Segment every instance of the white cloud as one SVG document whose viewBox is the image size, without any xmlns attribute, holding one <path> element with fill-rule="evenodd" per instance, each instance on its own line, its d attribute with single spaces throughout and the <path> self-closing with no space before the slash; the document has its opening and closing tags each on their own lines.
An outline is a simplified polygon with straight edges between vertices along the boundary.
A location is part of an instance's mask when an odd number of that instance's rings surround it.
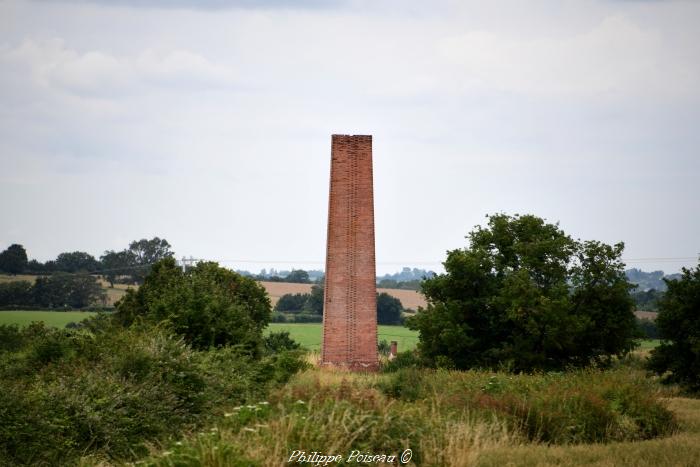
<svg viewBox="0 0 700 467">
<path fill-rule="evenodd" d="M 234 86 L 237 80 L 233 71 L 189 50 L 147 48 L 134 56 L 118 56 L 96 50 L 81 52 L 67 46 L 62 38 L 42 41 L 26 40 L 16 47 L 3 47 L 0 51 L 0 62 L 7 71 L 21 74 L 38 86 L 60 90 L 77 95 L 96 96 L 110 96 L 135 93 L 161 86 L 178 87 L 214 86 L 219 87 Z"/>
<path fill-rule="evenodd" d="M 700 78 L 698 63 L 673 63 L 668 56 L 667 47 L 658 31 L 642 28 L 626 17 L 610 15 L 589 31 L 568 36 L 523 38 L 490 31 L 477 30 L 446 38 L 439 46 L 440 54 L 457 68 L 461 91 L 490 89 L 542 96 L 573 96 L 588 97 L 604 94 L 618 97 L 651 93 L 655 96 L 697 94 L 698 90 L 696 84 Z"/>
</svg>

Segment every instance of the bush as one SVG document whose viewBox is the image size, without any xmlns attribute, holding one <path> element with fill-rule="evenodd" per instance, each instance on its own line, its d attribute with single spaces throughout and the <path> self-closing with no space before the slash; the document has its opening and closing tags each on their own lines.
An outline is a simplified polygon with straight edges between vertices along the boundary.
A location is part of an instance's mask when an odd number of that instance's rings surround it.
<svg viewBox="0 0 700 467">
<path fill-rule="evenodd" d="M 269 299 L 264 288 L 254 281 L 210 262 L 202 262 L 184 272 L 177 265 L 174 259 L 168 258 L 155 264 L 139 290 L 127 290 L 126 296 L 117 303 L 115 316 L 118 322 L 128 326 L 139 320 L 154 323 L 164 322 L 177 334 L 183 337 L 187 343 L 198 349 L 204 349 L 235 344 L 255 356 L 261 352 L 262 332 L 270 320 L 271 308 Z"/>
<path fill-rule="evenodd" d="M 296 350 L 300 348 L 300 344 L 295 341 L 290 337 L 290 333 L 287 331 L 282 331 L 278 332 L 273 332 L 264 337 L 264 345 L 267 353 L 276 353 L 287 350 Z"/>
<path fill-rule="evenodd" d="M 500 215 L 490 215 L 487 228 L 478 227 L 469 234 L 470 247 L 449 252 L 444 264 L 446 273 L 424 280 L 421 287 L 429 305 L 407 320 L 408 327 L 420 331 L 418 349 L 433 365 L 452 366 L 462 369 L 477 367 L 499 368 L 506 367 L 514 371 L 551 370 L 594 363 L 607 364 L 616 356 L 624 355 L 636 346 L 637 330 L 629 291 L 632 287 L 626 278 L 621 260 L 623 244 L 612 246 L 592 241 L 576 242 L 556 226 L 534 216 Z"/>
<path fill-rule="evenodd" d="M 421 368 L 427 366 L 428 364 L 425 360 L 421 358 L 418 352 L 414 350 L 399 352 L 393 360 L 387 362 L 383 367 L 383 372 L 395 372 L 404 368 Z"/>
<path fill-rule="evenodd" d="M 0 465 L 71 465 L 82 455 L 91 454 L 118 461 L 133 460 L 147 453 L 147 446 L 196 427 L 224 413 L 227 407 L 262 398 L 275 385 L 286 382 L 292 374 L 306 366 L 300 352 L 282 351 L 256 361 L 242 350 L 234 347 L 197 352 L 187 345 L 182 338 L 149 326 L 133 326 L 128 329 L 106 325 L 104 319 L 90 323 L 95 334 L 52 329 L 37 323 L 21 330 L 15 327 L 0 327 L 0 335 L 10 338 L 3 348 L 11 348 L 0 353 Z"/>
<path fill-rule="evenodd" d="M 662 341 L 660 345 L 652 350 L 649 362 L 649 368 L 659 374 L 665 376 L 664 380 L 673 383 L 677 383 L 694 392 L 700 392 L 700 264 L 694 269 L 683 269 L 681 278 L 677 280 L 665 280 L 668 289 L 663 298 L 658 301 L 659 312 L 656 323 Z"/>
</svg>

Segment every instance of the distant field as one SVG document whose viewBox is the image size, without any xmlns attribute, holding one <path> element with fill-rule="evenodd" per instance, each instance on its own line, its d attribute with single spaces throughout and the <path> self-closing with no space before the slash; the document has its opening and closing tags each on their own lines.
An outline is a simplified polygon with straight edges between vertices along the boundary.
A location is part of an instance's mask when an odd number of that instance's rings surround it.
<svg viewBox="0 0 700 467">
<path fill-rule="evenodd" d="M 16 324 L 22 326 L 27 325 L 34 321 L 42 321 L 49 326 L 64 328 L 69 322 L 78 322 L 96 314 L 95 312 L 90 312 L 70 311 L 66 312 L 54 311 L 0 311 L 0 325 L 5 324 Z"/>
<path fill-rule="evenodd" d="M 312 284 L 304 284 L 277 282 L 260 281 L 260 283 L 264 286 L 270 296 L 273 306 L 274 306 L 281 296 L 285 294 L 310 293 Z M 397 298 L 401 301 L 404 308 L 409 308 L 415 310 L 419 307 L 425 307 L 426 304 L 425 299 L 420 293 L 411 290 L 391 289 L 377 288 L 378 293 L 385 292 L 392 296 Z"/>
<path fill-rule="evenodd" d="M 271 323 L 268 327 L 268 332 L 288 331 L 291 337 L 305 347 L 312 350 L 316 350 L 320 349 L 322 334 L 322 325 L 319 323 L 300 323 L 296 324 L 280 323 Z M 380 325 L 378 328 L 379 340 L 385 340 L 389 342 L 393 340 L 397 341 L 399 351 L 414 349 L 418 341 L 418 333 L 401 326 L 392 326 Z"/>
<path fill-rule="evenodd" d="M 649 350 L 654 348 L 658 346 L 660 342 L 660 340 L 656 339 L 646 339 L 640 341 L 640 345 L 639 349 L 642 350 Z"/>
</svg>

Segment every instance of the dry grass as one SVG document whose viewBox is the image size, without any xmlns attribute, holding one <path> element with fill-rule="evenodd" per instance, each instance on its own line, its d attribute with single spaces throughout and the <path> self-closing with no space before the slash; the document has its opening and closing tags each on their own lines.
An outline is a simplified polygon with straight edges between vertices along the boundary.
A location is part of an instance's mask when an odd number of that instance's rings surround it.
<svg viewBox="0 0 700 467">
<path fill-rule="evenodd" d="M 278 282 L 261 281 L 260 283 L 264 286 L 269 295 L 274 306 L 281 296 L 285 294 L 310 293 L 312 284 L 305 284 Z M 425 298 L 419 293 L 411 290 L 391 289 L 380 288 L 376 290 L 379 293 L 385 292 L 401 301 L 403 306 L 414 310 L 419 307 L 424 307 L 426 304 Z"/>
<path fill-rule="evenodd" d="M 278 282 L 261 281 L 260 283 L 266 290 L 271 300 L 273 307 L 282 295 L 287 294 L 306 293 L 310 293 L 312 284 L 305 284 Z M 377 289 L 378 293 L 386 292 L 390 295 L 399 299 L 404 307 L 415 310 L 419 307 L 424 307 L 426 304 L 425 298 L 419 293 L 411 290 L 387 289 Z M 109 286 L 109 284 L 103 277 L 98 280 L 107 294 L 107 304 L 111 306 L 125 294 L 128 288 L 137 288 L 137 286 L 122 284 L 115 284 L 113 288 Z M 0 274 L 0 283 L 24 280 L 34 283 L 36 279 L 37 275 L 12 275 Z"/>
<path fill-rule="evenodd" d="M 513 447 L 502 448 L 497 450 L 488 448 L 483 452 L 477 465 L 484 466 L 585 466 L 610 467 L 626 466 L 653 467 L 680 466 L 700 466 L 700 400 L 677 397 L 668 400 L 670 409 L 676 414 L 682 427 L 676 434 L 665 438 L 636 442 L 627 442 L 604 444 L 590 444 L 574 446 L 550 446 L 539 444 L 529 444 Z"/>
<path fill-rule="evenodd" d="M 635 311 L 635 316 L 640 319 L 644 319 L 655 320 L 658 314 L 657 312 L 636 310 L 638 311 Z"/>
<path fill-rule="evenodd" d="M 0 274 L 0 283 L 3 283 L 19 281 L 27 281 L 33 284 L 36 280 L 37 275 L 26 275 L 22 274 L 14 275 L 4 274 Z"/>
</svg>

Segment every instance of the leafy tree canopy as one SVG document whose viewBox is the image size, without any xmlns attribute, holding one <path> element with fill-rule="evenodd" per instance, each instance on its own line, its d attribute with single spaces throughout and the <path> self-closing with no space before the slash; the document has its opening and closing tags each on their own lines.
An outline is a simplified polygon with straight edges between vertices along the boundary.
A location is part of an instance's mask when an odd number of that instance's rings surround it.
<svg viewBox="0 0 700 467">
<path fill-rule="evenodd" d="M 116 319 L 124 325 L 129 325 L 140 319 L 156 323 L 164 322 L 194 347 L 201 349 L 231 345 L 238 345 L 256 355 L 260 352 L 263 329 L 270 320 L 271 308 L 270 301 L 264 288 L 252 279 L 244 277 L 213 262 L 201 262 L 186 271 L 182 271 L 173 258 L 167 258 L 156 263 L 138 291 L 128 290 L 126 296 L 116 304 Z"/>
<path fill-rule="evenodd" d="M 666 381 L 678 383 L 694 391 L 700 391 L 700 264 L 694 269 L 683 269 L 681 278 L 677 280 L 666 280 L 667 292 L 658 302 L 659 312 L 656 323 L 662 341 L 661 345 L 652 350 L 649 364 L 650 368 L 660 374 L 666 374 Z"/>
<path fill-rule="evenodd" d="M 626 353 L 634 347 L 637 330 L 629 291 L 632 287 L 626 279 L 620 257 L 624 247 L 622 243 L 611 246 L 595 241 L 575 241 L 557 226 L 532 215 L 497 215 L 488 216 L 488 226 L 478 226 L 468 235 L 469 247 L 448 252 L 444 265 L 446 273 L 425 280 L 421 286 L 429 305 L 408 320 L 408 326 L 420 332 L 419 350 L 432 362 L 460 368 L 505 366 L 515 371 L 528 371 L 538 369 L 559 369 L 569 366 L 583 366 L 593 361 L 606 362 L 613 356 Z"/>
<path fill-rule="evenodd" d="M 28 262 L 27 253 L 23 246 L 18 244 L 12 244 L 0 254 L 0 271 L 12 274 L 18 274 L 24 271 Z"/>
<path fill-rule="evenodd" d="M 59 254 L 55 262 L 55 268 L 60 271 L 67 272 L 94 272 L 100 268 L 99 262 L 91 255 L 85 252 L 77 251 L 73 252 L 67 252 Z"/>
<path fill-rule="evenodd" d="M 292 270 L 289 275 L 284 278 L 286 282 L 297 283 L 310 283 L 310 277 L 307 271 L 303 270 Z"/>
<path fill-rule="evenodd" d="M 378 324 L 392 325 L 395 324 L 401 324 L 403 307 L 400 300 L 386 293 L 377 294 L 377 320 Z"/>
</svg>

